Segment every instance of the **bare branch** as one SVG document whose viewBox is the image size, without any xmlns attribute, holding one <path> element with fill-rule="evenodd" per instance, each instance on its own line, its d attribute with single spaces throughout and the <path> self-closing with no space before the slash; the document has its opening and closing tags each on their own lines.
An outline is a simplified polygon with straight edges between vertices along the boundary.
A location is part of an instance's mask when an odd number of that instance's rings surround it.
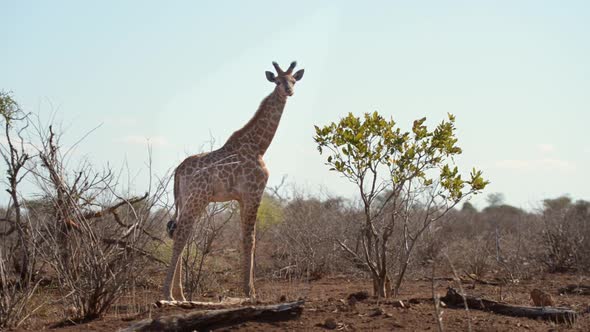
<svg viewBox="0 0 590 332">
<path fill-rule="evenodd" d="M 87 213 L 82 216 L 85 220 L 103 217 L 108 214 L 110 214 L 117 209 L 125 205 L 132 205 L 144 200 L 148 197 L 148 192 L 142 196 L 133 198 L 128 200 L 124 200 L 108 208 L 104 209 L 100 211 Z M 130 226 L 120 223 L 124 227 L 130 227 Z M 120 219 L 117 221 L 120 222 Z"/>
</svg>

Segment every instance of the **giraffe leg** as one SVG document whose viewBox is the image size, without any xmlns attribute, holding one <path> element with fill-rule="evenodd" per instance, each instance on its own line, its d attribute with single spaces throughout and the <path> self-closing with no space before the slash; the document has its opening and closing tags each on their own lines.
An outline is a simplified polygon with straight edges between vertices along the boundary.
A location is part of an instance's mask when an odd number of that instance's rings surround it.
<svg viewBox="0 0 590 332">
<path fill-rule="evenodd" d="M 166 300 L 184 300 L 183 296 L 178 297 L 179 290 L 182 296 L 180 265 L 181 255 L 188 239 L 188 237 L 182 236 L 180 230 L 186 227 L 177 227 L 174 235 L 172 256 L 163 288 L 163 295 Z"/>
<path fill-rule="evenodd" d="M 182 254 L 183 250 L 181 250 L 181 254 L 176 264 L 174 275 L 172 282 L 172 296 L 176 299 L 180 301 L 186 301 L 186 298 L 184 297 L 182 283 Z"/>
<path fill-rule="evenodd" d="M 254 262 L 255 250 L 256 228 L 256 219 L 261 197 L 257 197 L 240 201 L 242 236 L 242 269 L 243 287 L 245 295 L 254 300 L 256 296 L 254 281 Z"/>
<path fill-rule="evenodd" d="M 166 300 L 180 300 L 185 301 L 182 286 L 182 279 L 181 256 L 188 240 L 195 221 L 198 217 L 202 209 L 206 206 L 206 201 L 199 204 L 191 204 L 192 206 L 181 213 L 178 217 L 177 226 L 174 232 L 172 258 L 168 270 L 163 289 L 163 295 Z"/>
</svg>

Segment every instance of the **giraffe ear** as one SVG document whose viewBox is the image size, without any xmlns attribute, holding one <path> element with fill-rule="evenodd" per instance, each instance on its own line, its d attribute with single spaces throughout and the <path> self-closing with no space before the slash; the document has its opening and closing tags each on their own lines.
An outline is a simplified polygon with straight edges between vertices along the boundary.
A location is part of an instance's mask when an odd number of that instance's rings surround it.
<svg viewBox="0 0 590 332">
<path fill-rule="evenodd" d="M 302 78 L 304 73 L 304 69 L 302 69 L 298 71 L 293 75 L 293 78 L 298 81 Z"/>
<path fill-rule="evenodd" d="M 274 73 L 270 72 L 271 71 L 267 71 L 265 72 L 266 76 L 266 77 L 269 82 L 273 82 L 274 84 L 275 80 L 275 76 Z"/>
</svg>

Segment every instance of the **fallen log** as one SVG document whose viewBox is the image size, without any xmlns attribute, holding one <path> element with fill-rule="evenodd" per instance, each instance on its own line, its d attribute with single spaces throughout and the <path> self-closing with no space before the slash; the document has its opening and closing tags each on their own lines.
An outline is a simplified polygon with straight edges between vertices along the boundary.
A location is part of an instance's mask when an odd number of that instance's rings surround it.
<svg viewBox="0 0 590 332">
<path fill-rule="evenodd" d="M 465 300 L 470 309 L 474 309 L 492 312 L 498 314 L 516 317 L 538 318 L 563 323 L 573 324 L 577 317 L 577 313 L 573 310 L 567 308 L 555 307 L 538 307 L 518 306 L 466 295 Z M 441 300 L 450 307 L 464 307 L 464 297 L 453 288 L 448 288 L 447 293 Z"/>
<path fill-rule="evenodd" d="M 157 307 L 177 307 L 185 309 L 205 308 L 208 309 L 219 309 L 237 305 L 249 304 L 250 300 L 249 298 L 229 298 L 224 298 L 219 302 L 212 302 L 190 301 L 172 301 L 160 300 L 155 303 Z"/>
<path fill-rule="evenodd" d="M 288 320 L 296 318 L 302 313 L 304 301 L 296 301 L 298 302 L 284 303 L 274 305 L 252 306 L 228 309 L 208 310 L 203 310 L 195 311 L 184 314 L 175 314 L 152 319 L 146 319 L 135 323 L 119 332 L 176 331 L 207 331 L 214 328 L 225 327 L 253 320 L 262 321 L 275 321 Z"/>
<path fill-rule="evenodd" d="M 576 285 L 572 284 L 565 287 L 560 288 L 559 291 L 560 294 L 565 294 L 584 295 L 590 295 L 590 286 L 586 285 Z"/>
</svg>

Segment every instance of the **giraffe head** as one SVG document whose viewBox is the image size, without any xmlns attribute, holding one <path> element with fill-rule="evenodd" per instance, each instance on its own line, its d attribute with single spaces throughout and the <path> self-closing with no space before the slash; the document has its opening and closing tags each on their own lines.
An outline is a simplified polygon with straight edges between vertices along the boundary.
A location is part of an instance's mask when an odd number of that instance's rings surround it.
<svg viewBox="0 0 590 332">
<path fill-rule="evenodd" d="M 277 72 L 277 75 L 269 71 L 266 71 L 266 76 L 267 80 L 271 82 L 276 84 L 276 89 L 282 94 L 286 96 L 292 96 L 295 83 L 302 78 L 304 73 L 304 69 L 299 70 L 293 74 L 292 72 L 296 65 L 294 60 L 289 67 L 287 71 L 283 71 L 276 62 L 273 62 L 273 65 Z"/>
</svg>

